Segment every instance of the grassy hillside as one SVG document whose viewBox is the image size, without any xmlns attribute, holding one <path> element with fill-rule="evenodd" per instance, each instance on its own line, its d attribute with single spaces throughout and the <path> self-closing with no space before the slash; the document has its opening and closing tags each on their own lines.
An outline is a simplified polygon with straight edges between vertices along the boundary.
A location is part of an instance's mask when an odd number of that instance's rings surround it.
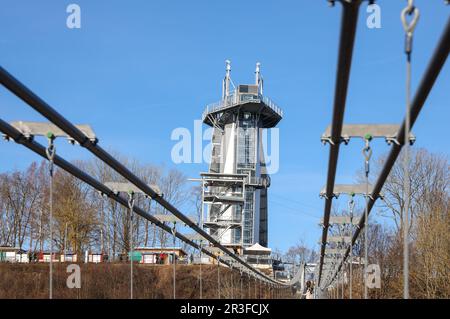
<svg viewBox="0 0 450 319">
<path fill-rule="evenodd" d="M 82 299 L 95 298 L 129 298 L 130 288 L 130 264 L 112 264 L 79 264 L 81 268 L 81 289 L 69 289 L 66 285 L 67 277 L 71 274 L 66 272 L 67 264 L 54 264 L 53 289 L 53 298 L 78 298 Z M 0 298 L 48 298 L 49 264 L 9 264 L 0 264 Z M 172 298 L 173 288 L 173 266 L 138 265 L 134 264 L 134 298 Z M 221 298 L 270 298 L 270 292 L 264 285 L 256 286 L 254 280 L 249 283 L 247 277 L 243 277 L 241 290 L 241 278 L 238 272 L 231 272 L 228 268 L 220 267 L 221 279 Z M 176 292 L 178 298 L 199 298 L 199 265 L 180 265 L 176 269 L 177 273 Z M 202 265 L 203 287 L 203 298 L 218 298 L 217 266 Z M 286 298 L 291 297 L 286 293 Z"/>
</svg>

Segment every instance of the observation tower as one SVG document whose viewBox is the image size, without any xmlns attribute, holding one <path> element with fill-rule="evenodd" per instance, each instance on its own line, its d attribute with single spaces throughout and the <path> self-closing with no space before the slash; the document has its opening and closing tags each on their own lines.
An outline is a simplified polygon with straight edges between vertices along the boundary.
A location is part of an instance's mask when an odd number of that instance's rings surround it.
<svg viewBox="0 0 450 319">
<path fill-rule="evenodd" d="M 248 247 L 256 243 L 268 247 L 268 216 L 267 195 L 270 184 L 270 177 L 267 172 L 263 148 L 262 135 L 263 129 L 275 127 L 282 118 L 282 111 L 279 107 L 263 94 L 263 80 L 260 70 L 260 63 L 256 63 L 255 84 L 242 84 L 235 87 L 231 79 L 231 64 L 227 59 L 225 76 L 222 86 L 222 99 L 218 102 L 208 105 L 202 115 L 203 123 L 213 128 L 212 140 L 211 159 L 208 172 L 201 173 L 202 181 L 202 213 L 206 207 L 206 215 L 202 226 L 209 230 L 210 235 L 214 237 L 224 245 L 231 247 L 241 253 L 243 248 Z"/>
</svg>

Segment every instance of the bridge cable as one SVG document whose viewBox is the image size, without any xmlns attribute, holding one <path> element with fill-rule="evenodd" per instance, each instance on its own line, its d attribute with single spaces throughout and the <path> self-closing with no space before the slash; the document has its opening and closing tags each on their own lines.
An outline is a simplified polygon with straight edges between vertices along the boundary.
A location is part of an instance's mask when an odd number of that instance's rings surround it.
<svg viewBox="0 0 450 319">
<path fill-rule="evenodd" d="M 133 246 L 133 221 L 134 201 L 135 203 L 134 196 L 134 192 L 130 191 L 128 194 L 128 205 L 130 213 L 129 223 L 130 225 L 129 235 L 130 239 L 129 238 L 130 246 L 130 253 L 129 251 L 130 257 L 129 255 L 130 261 L 130 299 L 133 299 L 133 259 L 134 255 Z"/>
<path fill-rule="evenodd" d="M 240 271 L 240 298 L 243 299 L 243 272 L 241 268 Z"/>
<path fill-rule="evenodd" d="M 366 192 L 365 197 L 366 204 L 365 207 L 365 221 L 364 230 L 365 228 L 364 235 L 365 233 L 364 240 L 364 273 L 363 279 L 364 289 L 364 299 L 368 299 L 367 275 L 368 259 L 368 225 L 369 203 L 369 183 L 370 163 L 370 159 L 372 155 L 372 149 L 370 146 L 370 142 L 372 139 L 372 134 L 366 134 L 364 138 L 365 140 L 365 146 L 362 151 L 364 157 L 365 177 Z"/>
<path fill-rule="evenodd" d="M 176 256 L 175 252 L 176 240 L 176 221 L 173 221 L 173 226 L 172 230 L 173 238 L 173 261 L 172 259 L 173 265 L 173 299 L 176 299 Z"/>
<path fill-rule="evenodd" d="M 221 297 L 220 288 L 220 257 L 218 254 L 217 259 L 217 289 L 218 299 L 222 298 Z"/>
<path fill-rule="evenodd" d="M 87 149 L 99 159 L 112 168 L 126 179 L 133 184 L 182 221 L 188 226 L 226 254 L 251 271 L 269 281 L 273 280 L 250 265 L 213 238 L 170 203 L 164 199 L 116 159 L 96 144 L 97 140 L 91 141 L 86 135 L 49 105 L 20 82 L 16 79 L 4 69 L 0 66 L 0 83 L 6 88 L 33 108 L 66 133 L 82 146 Z M 287 288 L 288 285 L 282 284 L 283 288 Z M 229 264 L 226 260 L 224 263 Z"/>
<path fill-rule="evenodd" d="M 87 174 L 54 153 L 53 158 L 54 156 L 54 164 L 94 188 L 102 194 L 107 196 L 126 208 L 129 209 L 128 201 L 117 195 L 107 187 Z M 48 156 L 45 147 L 25 136 L 12 126 L 0 119 L 0 131 L 5 134 L 7 140 L 12 139 L 17 143 L 23 145 L 43 158 L 48 159 Z M 135 205 L 133 208 L 134 212 L 148 220 L 168 233 L 172 233 L 171 228 L 167 226 Z M 181 234 L 177 232 L 176 237 L 193 247 L 198 249 L 198 245 Z M 202 251 L 210 257 L 215 257 L 212 253 L 202 247 Z M 228 265 L 230 263 L 224 260 L 224 264 Z M 254 272 L 253 266 L 250 270 Z"/>
<path fill-rule="evenodd" d="M 409 239 L 409 216 L 410 194 L 409 158 L 410 154 L 410 143 L 409 139 L 411 122 L 410 117 L 410 113 L 411 103 L 410 99 L 411 93 L 411 59 L 412 47 L 413 33 L 418 21 L 420 14 L 419 9 L 414 6 L 414 0 L 408 0 L 408 5 L 401 11 L 401 20 L 405 33 L 406 74 L 406 110 L 405 121 L 404 160 L 403 164 L 404 168 L 404 189 L 405 203 L 403 211 L 403 275 L 404 279 L 403 288 L 403 299 L 409 299 L 409 249 L 408 245 Z M 407 22 L 407 15 L 412 16 L 411 21 Z"/>
<path fill-rule="evenodd" d="M 350 242 L 350 254 L 349 275 L 349 299 L 352 299 L 352 280 L 353 272 L 352 274 L 353 254 L 353 244 L 351 239 Z M 353 212 L 355 205 L 354 198 L 355 194 L 353 193 L 352 193 L 349 201 L 348 204 L 350 219 L 350 234 L 353 235 Z"/>
<path fill-rule="evenodd" d="M 49 215 L 50 213 L 49 219 L 50 255 L 50 260 L 49 269 L 50 267 L 49 276 L 49 299 L 53 299 L 53 198 L 54 178 L 53 180 L 54 172 L 54 159 L 56 152 L 56 148 L 54 144 L 55 136 L 52 132 L 47 132 L 48 145 L 46 149 L 46 155 L 49 161 L 49 172 L 50 182 L 49 180 L 50 185 L 49 190 Z"/>
<path fill-rule="evenodd" d="M 199 298 L 202 299 L 202 289 L 203 291 L 202 284 L 202 271 L 203 255 L 202 253 L 203 241 L 201 238 L 199 241 L 199 249 L 200 259 L 199 276 Z"/>
</svg>

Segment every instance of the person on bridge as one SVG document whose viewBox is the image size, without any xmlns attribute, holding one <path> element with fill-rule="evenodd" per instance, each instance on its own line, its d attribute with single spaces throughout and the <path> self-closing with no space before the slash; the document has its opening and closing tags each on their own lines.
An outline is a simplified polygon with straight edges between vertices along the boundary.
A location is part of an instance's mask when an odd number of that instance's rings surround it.
<svg viewBox="0 0 450 319">
<path fill-rule="evenodd" d="M 305 297 L 305 299 L 313 299 L 313 286 L 311 282 L 311 281 L 308 280 L 306 283 L 306 290 L 304 294 L 303 294 Z"/>
</svg>

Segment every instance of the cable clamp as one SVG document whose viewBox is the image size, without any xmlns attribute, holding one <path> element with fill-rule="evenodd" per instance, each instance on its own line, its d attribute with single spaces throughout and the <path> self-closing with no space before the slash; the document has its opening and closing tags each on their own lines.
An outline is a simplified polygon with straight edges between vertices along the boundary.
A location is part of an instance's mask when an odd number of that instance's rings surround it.
<svg viewBox="0 0 450 319">
<path fill-rule="evenodd" d="M 413 33 L 419 19 L 420 15 L 419 9 L 415 7 L 412 0 L 408 0 L 408 4 L 401 12 L 401 19 L 405 33 L 405 53 L 409 56 L 412 51 L 412 41 Z M 408 15 L 412 16 L 411 20 L 408 23 L 407 16 Z"/>
</svg>

